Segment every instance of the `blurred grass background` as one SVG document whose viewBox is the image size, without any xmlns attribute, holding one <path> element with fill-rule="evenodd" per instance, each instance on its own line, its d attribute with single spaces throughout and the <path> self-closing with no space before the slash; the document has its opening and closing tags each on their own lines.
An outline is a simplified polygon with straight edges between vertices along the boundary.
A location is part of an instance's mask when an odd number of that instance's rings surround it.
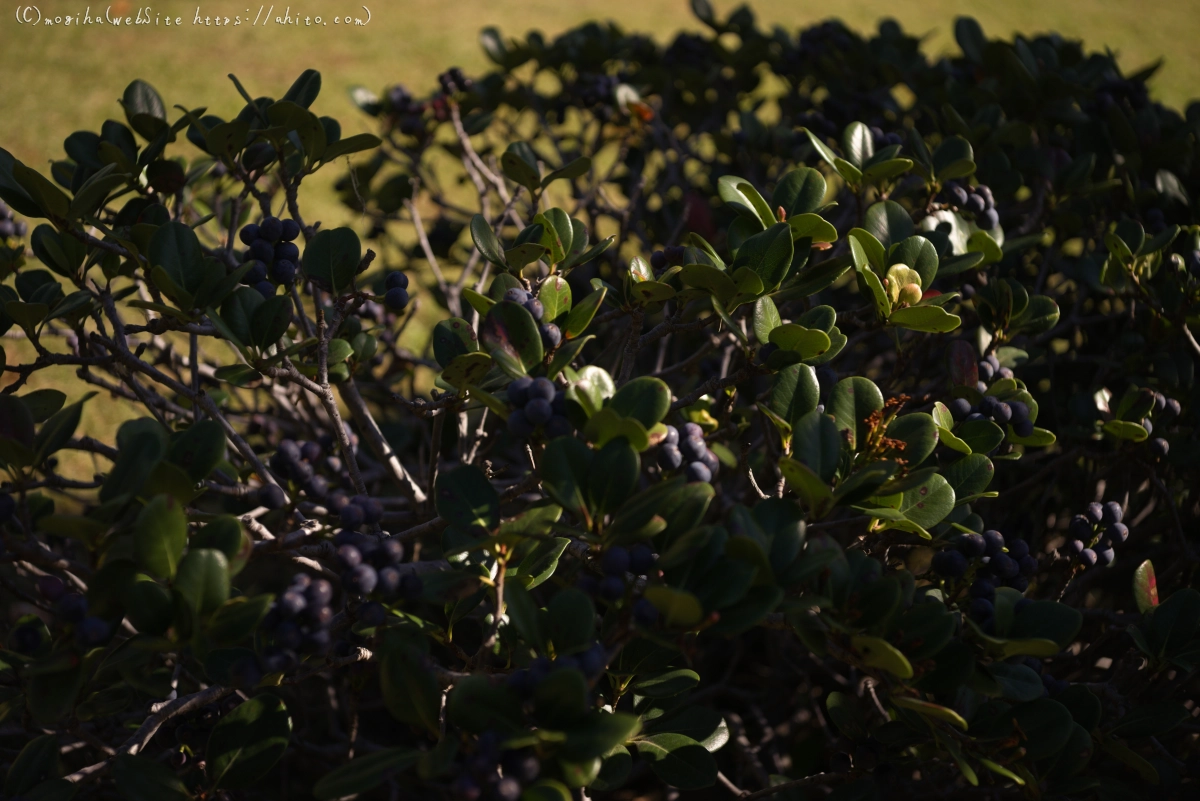
<svg viewBox="0 0 1200 801">
<path fill-rule="evenodd" d="M 255 16 L 259 5 L 226 0 L 170 1 L 149 5 L 151 15 L 183 16 L 183 27 L 22 26 L 5 10 L 0 26 L 0 145 L 28 164 L 48 172 L 50 160 L 62 157 L 63 138 L 79 129 L 97 130 L 105 118 L 124 119 L 117 99 L 130 81 L 139 77 L 155 85 L 169 107 L 177 103 L 230 117 L 243 105 L 226 74 L 235 72 L 253 95 L 280 96 L 305 67 L 321 70 L 324 89 L 313 110 L 339 118 L 345 135 L 370 129 L 370 121 L 350 102 L 347 89 L 359 84 L 378 92 L 398 81 L 420 95 L 430 90 L 439 71 L 456 64 L 472 75 L 490 67 L 478 44 L 479 29 L 496 24 L 506 36 L 521 36 L 535 28 L 550 37 L 588 20 L 610 20 L 666 43 L 678 30 L 701 30 L 686 0 L 365 0 L 373 16 L 369 26 L 194 26 L 197 5 L 202 15 Z M 1012 0 L 986 3 L 957 0 L 840 0 L 757 0 L 751 4 L 762 27 L 780 25 L 791 32 L 834 16 L 861 31 L 872 31 L 883 17 L 895 18 L 909 32 L 925 37 L 926 52 L 933 56 L 955 51 L 952 19 L 965 13 L 977 17 L 990 37 L 1055 31 L 1097 49 L 1111 48 L 1128 73 L 1162 57 L 1164 64 L 1150 85 L 1158 98 L 1179 108 L 1200 92 L 1200 12 L 1194 2 L 1127 2 L 1123 0 Z M 331 184 L 344 170 L 330 167 L 305 184 L 306 217 L 334 226 L 347 218 L 332 196 Z M 101 397 L 89 403 L 82 430 L 109 440 L 117 425 L 137 412 L 131 405 Z M 316 0 L 287 9 L 294 15 L 365 16 L 361 2 Z M 74 400 L 82 391 L 69 367 L 40 372 L 28 388 L 58 387 Z M 41 0 L 42 16 L 82 14 L 89 5 L 83 0 Z M 8 337 L 3 341 L 11 364 L 31 357 L 29 344 Z M 135 15 L 141 4 L 118 0 L 109 4 L 113 15 Z M 715 0 L 718 15 L 726 16 L 734 4 Z M 410 344 L 420 349 L 425 333 L 414 330 Z M 276 17 L 288 7 L 275 5 Z M 89 10 L 103 13 L 104 3 Z"/>
</svg>

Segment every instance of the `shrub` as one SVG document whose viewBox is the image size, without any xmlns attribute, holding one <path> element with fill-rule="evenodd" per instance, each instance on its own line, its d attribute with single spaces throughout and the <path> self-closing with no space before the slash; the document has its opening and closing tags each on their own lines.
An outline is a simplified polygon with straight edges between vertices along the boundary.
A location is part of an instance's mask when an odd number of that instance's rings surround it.
<svg viewBox="0 0 1200 801">
<path fill-rule="evenodd" d="M 961 795 L 1143 798 L 1147 784 L 1183 798 L 1196 781 L 1194 712 L 1200 596 L 1194 589 L 1197 507 L 1195 325 L 1200 289 L 1196 105 L 1183 116 L 1148 99 L 1145 72 L 1125 77 L 1112 57 L 1055 36 L 989 41 L 969 18 L 954 25 L 963 55 L 933 62 L 891 21 L 869 39 L 829 22 L 798 34 L 761 31 L 745 7 L 721 21 L 702 0 L 692 4 L 710 34 L 681 34 L 668 46 L 592 23 L 551 40 L 481 37 L 498 69 L 478 78 L 449 69 L 431 94 L 353 92 L 380 132 L 341 138 L 338 121 L 312 113 L 321 77 L 307 70 L 279 100 L 249 95 L 233 119 L 166 103 L 142 80 L 125 89 L 124 119 L 70 135 L 48 178 L 0 150 L 0 195 L 17 215 L 43 221 L 30 234 L 5 211 L 0 323 L 20 344 L 0 401 L 2 584 L 7 608 L 0 709 L 10 798 L 351 797 L 562 799 L 684 791 L 849 799 Z M 300 185 L 317 170 L 356 153 L 340 195 L 370 232 L 326 227 L 302 215 Z M 98 392 L 139 410 L 108 442 L 78 432 Z M 75 368 L 78 384 L 29 389 L 59 367 Z"/>
</svg>

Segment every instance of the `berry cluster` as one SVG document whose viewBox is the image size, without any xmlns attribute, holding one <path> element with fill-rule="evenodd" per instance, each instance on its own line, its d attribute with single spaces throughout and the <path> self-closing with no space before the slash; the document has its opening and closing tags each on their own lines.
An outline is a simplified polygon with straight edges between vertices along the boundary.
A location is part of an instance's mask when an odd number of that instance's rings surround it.
<svg viewBox="0 0 1200 801">
<path fill-rule="evenodd" d="M 1025 657 L 1019 661 L 1040 676 L 1044 689 L 1044 696 L 1056 696 L 1071 685 L 1067 680 L 1059 679 L 1044 671 L 1045 666 L 1043 660 L 1035 657 Z M 1014 608 L 1019 609 L 1025 605 L 1033 602 L 1028 599 L 1021 599 Z"/>
<path fill-rule="evenodd" d="M 981 230 L 991 231 L 999 225 L 999 217 L 995 207 L 993 194 L 989 187 L 983 184 L 974 187 L 957 182 L 950 182 L 945 187 L 942 194 L 944 202 L 953 207 L 973 213 L 976 223 Z"/>
<path fill-rule="evenodd" d="M 329 480 L 316 472 L 323 467 L 339 473 L 344 472 L 340 458 L 333 456 L 322 459 L 324 449 L 320 443 L 312 441 L 297 442 L 290 439 L 282 439 L 270 460 L 270 466 L 277 475 L 286 477 L 300 486 L 309 497 L 318 500 L 325 499 L 329 492 Z M 281 509 L 285 502 L 285 493 L 279 486 L 265 485 L 257 491 L 257 503 L 269 509 Z M 350 487 L 348 474 L 346 474 L 346 485 Z"/>
<path fill-rule="evenodd" d="M 14 517 L 16 510 L 16 501 L 10 493 L 4 492 L 0 492 L 0 527 L 6 524 Z"/>
<path fill-rule="evenodd" d="M 496 801 L 518 801 L 522 796 L 524 786 L 535 781 L 540 776 L 541 764 L 532 748 L 502 750 L 503 737 L 495 732 L 489 731 L 481 734 L 475 745 L 475 751 L 460 767 L 461 771 L 450 785 L 450 797 L 456 801 L 479 801 L 487 792 L 487 797 Z"/>
<path fill-rule="evenodd" d="M 689 482 L 710 482 L 717 476 L 719 469 L 719 460 L 713 451 L 707 447 L 702 428 L 697 424 L 689 422 L 683 426 L 683 438 L 679 430 L 673 426 L 667 426 L 667 436 L 659 446 L 658 463 L 663 470 L 675 470 L 684 465 L 684 474 Z"/>
<path fill-rule="evenodd" d="M 990 419 L 1003 428 L 1011 423 L 1015 435 L 1026 438 L 1034 433 L 1034 426 L 1028 405 L 1021 401 L 1015 400 L 1004 402 L 991 395 L 984 395 L 978 405 L 972 405 L 966 398 L 957 398 L 948 403 L 948 408 L 956 423 Z"/>
<path fill-rule="evenodd" d="M 1129 528 L 1122 522 L 1124 511 L 1120 503 L 1111 501 L 1104 503 L 1092 502 L 1083 514 L 1077 515 L 1071 520 L 1068 529 L 1070 540 L 1066 548 L 1067 553 L 1076 559 L 1079 564 L 1085 567 L 1111 564 L 1115 558 L 1115 547 L 1125 542 L 1129 536 Z"/>
<path fill-rule="evenodd" d="M 408 291 L 409 281 L 408 276 L 400 271 L 393 271 L 388 273 L 385 283 L 384 305 L 390 310 L 397 313 L 403 312 L 409 302 L 410 298 Z"/>
<path fill-rule="evenodd" d="M 525 290 L 518 287 L 512 287 L 504 293 L 503 299 L 523 306 L 533 317 L 538 326 L 544 349 L 550 351 L 556 349 L 562 341 L 562 332 L 555 323 L 543 322 L 544 314 L 544 307 L 541 301 Z"/>
<path fill-rule="evenodd" d="M 23 221 L 16 220 L 10 207 L 2 201 L 0 201 L 0 243 L 10 237 L 24 237 L 27 232 L 27 224 Z"/>
<path fill-rule="evenodd" d="M 995 591 L 998 586 L 1006 586 L 1024 592 L 1038 567 L 1037 559 L 1031 554 L 1027 541 L 1015 538 L 1008 542 L 1000 531 L 988 530 L 981 534 L 969 533 L 961 535 L 954 540 L 952 548 L 938 552 L 932 559 L 931 568 L 939 576 L 948 581 L 956 582 L 974 577 L 968 591 L 970 598 L 970 615 L 984 630 L 990 632 L 994 630 L 994 605 Z"/>
<path fill-rule="evenodd" d="M 1182 411 L 1181 403 L 1173 398 L 1169 398 L 1155 391 L 1153 405 L 1151 411 L 1155 419 L 1165 426 L 1178 418 Z M 1148 448 L 1155 459 L 1165 459 L 1169 452 L 1169 442 L 1161 436 L 1157 437 L 1150 436 L 1146 442 Z M 1148 435 L 1152 435 L 1155 430 L 1150 418 L 1145 418 L 1141 424 L 1146 430 Z"/>
<path fill-rule="evenodd" d="M 652 268 L 656 273 L 664 270 L 671 266 L 678 266 L 683 264 L 686 250 L 683 246 L 668 246 L 662 250 L 657 250 L 653 252 L 650 258 L 650 264 Z"/>
<path fill-rule="evenodd" d="M 892 132 L 885 132 L 880 128 L 876 126 L 871 126 L 870 130 L 872 137 L 875 150 L 879 150 L 885 147 L 903 144 L 903 138 L 900 133 Z"/>
<path fill-rule="evenodd" d="M 299 224 L 294 220 L 267 216 L 259 223 L 250 223 L 242 228 L 238 236 L 247 249 L 244 260 L 251 265 L 243 278 L 243 283 L 252 286 L 267 298 L 274 296 L 276 285 L 290 286 L 296 279 L 300 254 L 298 246 L 293 242 L 301 233 Z"/>
<path fill-rule="evenodd" d="M 101 646 L 107 642 L 114 632 L 114 626 L 102 618 L 89 615 L 89 608 L 87 600 L 81 593 L 68 591 L 68 587 L 60 578 L 50 575 L 39 576 L 36 583 L 39 594 L 54 606 L 55 614 L 60 622 L 73 627 L 75 637 L 78 644 L 85 649 Z M 18 636 L 17 645 L 36 649 L 40 640 L 40 635 L 37 629 L 33 629 L 31 634 L 27 627 L 17 631 L 24 632 Z"/>
<path fill-rule="evenodd" d="M 608 602 L 614 602 L 625 596 L 627 585 L 627 576 L 631 573 L 635 576 L 645 576 L 654 572 L 657 557 L 646 544 L 638 544 L 628 548 L 617 546 L 610 546 L 599 559 L 599 566 L 605 578 L 599 580 L 589 574 L 581 574 L 577 580 L 577 587 L 590 595 L 601 597 Z M 652 625 L 657 619 L 657 609 L 644 598 L 636 601 L 633 608 L 635 619 L 643 625 Z"/>
<path fill-rule="evenodd" d="M 423 580 L 414 573 L 402 573 L 398 567 L 404 559 L 405 550 L 402 541 L 393 538 L 377 540 L 373 537 L 344 529 L 334 537 L 337 557 L 343 571 L 341 578 L 343 588 L 349 595 L 368 596 L 373 594 L 385 601 L 418 600 L 423 592 Z M 380 625 L 386 618 L 386 611 L 379 603 L 364 603 L 359 609 L 359 619 L 369 625 Z"/>
<path fill-rule="evenodd" d="M 263 628 L 275 645 L 264 650 L 262 666 L 268 672 L 283 672 L 298 663 L 298 654 L 323 652 L 329 646 L 331 638 L 329 628 L 334 616 L 331 605 L 334 589 L 332 583 L 324 579 L 314 579 L 306 574 L 298 574 L 293 577 L 291 584 L 277 599 L 263 621 Z M 248 666 L 247 673 L 240 678 L 248 682 L 252 676 Z"/>
<path fill-rule="evenodd" d="M 521 439 L 528 439 L 540 428 L 545 438 L 552 439 L 561 436 L 569 436 L 572 432 L 572 426 L 566 416 L 564 393 L 556 388 L 553 382 L 543 376 L 535 379 L 524 376 L 510 382 L 507 391 L 507 399 L 513 410 L 509 415 L 507 423 L 509 432 Z"/>
<path fill-rule="evenodd" d="M 447 95 L 453 95 L 462 92 L 469 91 L 473 85 L 473 81 L 465 76 L 462 70 L 457 67 L 453 67 L 438 76 L 438 82 L 443 92 Z"/>
</svg>

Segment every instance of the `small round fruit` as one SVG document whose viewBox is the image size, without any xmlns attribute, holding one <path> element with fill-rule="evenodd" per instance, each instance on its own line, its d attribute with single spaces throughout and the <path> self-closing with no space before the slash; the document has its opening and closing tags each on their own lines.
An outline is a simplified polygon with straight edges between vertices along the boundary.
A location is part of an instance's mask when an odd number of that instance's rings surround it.
<svg viewBox="0 0 1200 801">
<path fill-rule="evenodd" d="M 970 616 L 977 621 L 990 617 L 994 614 L 994 606 L 992 602 L 984 598 L 977 598 L 972 599 L 969 608 Z"/>
<path fill-rule="evenodd" d="M 387 274 L 385 281 L 385 289 L 390 290 L 396 288 L 407 289 L 409 285 L 409 278 L 404 272 L 398 271 L 393 271 Z"/>
<path fill-rule="evenodd" d="M 523 376 L 513 380 L 508 386 L 507 391 L 507 398 L 510 404 L 515 407 L 520 408 L 525 406 L 529 399 L 529 390 L 533 383 L 533 379 L 527 376 Z"/>
<path fill-rule="evenodd" d="M 1029 420 L 1030 411 L 1028 405 L 1021 401 L 1008 401 L 1011 412 L 1011 421 L 1014 423 Z"/>
<path fill-rule="evenodd" d="M 0 525 L 6 524 L 13 518 L 16 508 L 16 501 L 12 495 L 8 493 L 0 493 Z"/>
<path fill-rule="evenodd" d="M 956 550 L 943 550 L 934 555 L 931 565 L 935 573 L 945 578 L 952 579 L 961 578 L 966 572 L 968 565 L 968 560 L 962 553 Z"/>
<path fill-rule="evenodd" d="M 711 482 L 712 478 L 711 472 L 703 462 L 698 461 L 694 461 L 689 463 L 685 469 L 685 475 L 688 482 L 702 482 L 706 483 Z"/>
<path fill-rule="evenodd" d="M 557 390 L 553 382 L 546 378 L 541 377 L 534 380 L 528 391 L 528 396 L 530 401 L 540 398 L 552 404 L 555 399 Z"/>
<path fill-rule="evenodd" d="M 629 571 L 631 559 L 629 551 L 625 548 L 620 546 L 615 546 L 609 548 L 603 555 L 601 559 L 601 568 L 606 575 L 613 576 L 623 576 Z"/>
<path fill-rule="evenodd" d="M 274 247 L 272 243 L 263 239 L 257 239 L 249 246 L 249 252 L 252 257 L 266 264 L 271 263 L 274 259 Z"/>
<path fill-rule="evenodd" d="M 508 431 L 519 439 L 525 439 L 531 436 L 534 432 L 535 426 L 528 419 L 523 409 L 516 409 L 509 414 L 507 422 Z"/>
<path fill-rule="evenodd" d="M 1033 435 L 1035 426 L 1032 421 L 1028 419 L 1025 419 L 1018 422 L 1014 422 L 1011 424 L 1015 434 L 1019 437 L 1025 438 Z"/>
<path fill-rule="evenodd" d="M 630 556 L 630 564 L 629 569 L 636 575 L 647 575 L 654 569 L 655 563 L 655 555 L 649 546 L 640 543 L 630 548 L 629 552 Z"/>
<path fill-rule="evenodd" d="M 1101 523 L 1108 525 L 1121 522 L 1123 518 L 1124 511 L 1120 503 L 1113 501 L 1108 501 L 1103 506 Z"/>
<path fill-rule="evenodd" d="M 513 287 L 506 290 L 502 298 L 505 301 L 513 302 L 522 305 L 531 298 L 530 293 L 523 289 L 518 287 Z"/>
<path fill-rule="evenodd" d="M 359 506 L 349 503 L 340 510 L 340 521 L 342 526 L 346 528 L 355 529 L 362 525 L 365 521 L 365 517 L 364 510 Z"/>
<path fill-rule="evenodd" d="M 255 285 L 262 281 L 266 280 L 268 274 L 268 270 L 265 264 L 257 260 L 253 260 L 249 262 L 250 266 L 246 273 L 243 276 L 242 280 L 244 284 L 251 286 Z"/>
<path fill-rule="evenodd" d="M 968 533 L 959 536 L 955 542 L 957 548 L 966 558 L 980 558 L 985 554 L 986 548 L 986 543 L 981 535 L 977 533 Z"/>
<path fill-rule="evenodd" d="M 48 575 L 38 577 L 36 584 L 39 593 L 49 602 L 55 603 L 61 599 L 67 592 L 66 584 L 59 577 Z"/>
<path fill-rule="evenodd" d="M 378 577 L 376 570 L 369 565 L 364 563 L 352 568 L 344 573 L 342 577 L 342 584 L 347 592 L 354 594 L 368 595 L 376 588 Z"/>
<path fill-rule="evenodd" d="M 992 413 L 992 419 L 997 423 L 1002 425 L 1008 423 L 1012 417 L 1012 411 L 1010 405 L 1001 401 L 994 406 Z"/>
<path fill-rule="evenodd" d="M 259 238 L 259 224 L 251 223 L 243 227 L 239 233 L 239 238 L 242 243 L 248 247 L 252 245 L 254 241 Z"/>
<path fill-rule="evenodd" d="M 570 436 L 573 432 L 573 427 L 568 418 L 561 415 L 555 414 L 543 427 L 544 436 L 548 439 L 552 439 L 564 436 Z"/>
<path fill-rule="evenodd" d="M 665 253 L 661 250 L 658 250 L 653 252 L 650 258 L 650 264 L 653 270 L 658 271 L 664 270 L 668 265 Z"/>
<path fill-rule="evenodd" d="M 990 557 L 989 568 L 998 576 L 1004 579 L 1009 579 L 1013 578 L 1019 574 L 1020 570 L 1018 563 L 1006 553 L 1000 553 Z"/>
<path fill-rule="evenodd" d="M 1157 458 L 1165 458 L 1169 452 L 1169 444 L 1166 439 L 1160 437 L 1149 440 L 1149 448 L 1152 454 Z"/>
<path fill-rule="evenodd" d="M 277 261 L 282 259 L 294 262 L 298 262 L 300 254 L 298 246 L 291 242 L 280 242 L 275 245 L 274 250 L 274 259 Z"/>
<path fill-rule="evenodd" d="M 547 350 L 554 350 L 562 343 L 562 335 L 561 331 L 557 325 L 552 323 L 547 323 L 539 326 L 539 331 L 544 349 Z"/>
<path fill-rule="evenodd" d="M 549 422 L 553 415 L 553 410 L 550 402 L 542 398 L 535 398 L 527 403 L 524 408 L 524 414 L 528 422 L 535 427 L 543 425 Z"/>
<path fill-rule="evenodd" d="M 1024 540 L 1015 538 L 1007 542 L 1007 547 L 1009 555 L 1013 558 L 1018 559 L 1030 553 L 1030 549 L 1028 543 Z"/>
<path fill-rule="evenodd" d="M 283 230 L 282 221 L 278 218 L 269 216 L 264 218 L 260 223 L 258 233 L 259 239 L 272 243 L 279 241 Z"/>
<path fill-rule="evenodd" d="M 402 312 L 408 304 L 410 299 L 409 294 L 405 288 L 397 287 L 387 291 L 384 297 L 384 305 L 390 310 L 396 312 Z"/>
<path fill-rule="evenodd" d="M 62 597 L 56 604 L 56 614 L 65 622 L 71 624 L 77 624 L 84 619 L 88 610 L 88 604 L 86 598 L 80 593 L 72 592 Z"/>
<path fill-rule="evenodd" d="M 90 616 L 84 618 L 78 625 L 77 634 L 80 644 L 86 647 L 96 647 L 102 645 L 109 639 L 112 629 L 108 622 L 98 617 Z"/>
<path fill-rule="evenodd" d="M 274 282 L 285 286 L 289 286 L 295 281 L 297 270 L 296 265 L 292 262 L 288 260 L 277 260 L 272 265 L 270 269 L 270 277 Z"/>
<path fill-rule="evenodd" d="M 599 591 L 600 598 L 610 601 L 615 601 L 620 599 L 625 594 L 625 582 L 623 578 L 619 576 L 608 576 L 600 582 Z"/>
<path fill-rule="evenodd" d="M 1079 554 L 1079 560 L 1085 567 L 1093 567 L 1097 562 L 1097 554 L 1090 548 L 1084 548 Z"/>
<path fill-rule="evenodd" d="M 522 305 L 533 317 L 538 322 L 542 321 L 544 314 L 544 306 L 541 301 L 535 298 L 531 298 Z"/>
<path fill-rule="evenodd" d="M 294 219 L 282 219 L 280 240 L 286 242 L 291 242 L 298 238 L 301 232 L 300 226 Z"/>
<path fill-rule="evenodd" d="M 680 439 L 679 431 L 675 426 L 666 425 L 666 435 L 663 441 L 663 444 L 677 446 Z"/>
<path fill-rule="evenodd" d="M 678 448 L 686 460 L 690 462 L 702 462 L 708 450 L 706 445 L 702 437 L 687 437 L 680 442 Z"/>
<path fill-rule="evenodd" d="M 286 494 L 282 488 L 275 484 L 265 484 L 257 490 L 257 500 L 259 505 L 271 510 L 275 510 L 283 508 L 287 502 Z"/>
<path fill-rule="evenodd" d="M 954 420 L 960 422 L 966 419 L 966 417 L 972 413 L 972 407 L 969 401 L 964 398 L 954 398 L 947 406 Z"/>
<path fill-rule="evenodd" d="M 269 299 L 275 296 L 276 292 L 276 288 L 275 285 L 268 281 L 263 281 L 256 284 L 254 287 L 265 299 Z"/>
<path fill-rule="evenodd" d="M 676 470 L 683 464 L 683 457 L 679 449 L 673 445 L 665 444 L 659 447 L 658 456 L 658 465 L 664 470 Z"/>
<path fill-rule="evenodd" d="M 985 530 L 982 535 L 985 543 L 985 555 L 991 557 L 1001 553 L 1006 544 L 1005 539 L 1002 533 L 996 530 Z"/>
</svg>

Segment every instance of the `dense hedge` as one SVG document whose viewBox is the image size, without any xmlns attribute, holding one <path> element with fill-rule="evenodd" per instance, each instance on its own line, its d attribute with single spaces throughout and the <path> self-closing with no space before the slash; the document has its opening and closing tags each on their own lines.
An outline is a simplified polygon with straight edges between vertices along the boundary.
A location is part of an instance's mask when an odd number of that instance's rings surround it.
<svg viewBox="0 0 1200 801">
<path fill-rule="evenodd" d="M 165 101 L 142 80 L 125 89 L 122 121 L 70 134 L 48 177 L 0 151 L 0 330 L 8 334 L 0 408 L 0 592 L 6 611 L 0 665 L 0 744 L 5 798 L 380 798 L 448 799 L 718 798 L 1187 798 L 1197 791 L 1198 465 L 1195 325 L 1200 324 L 1199 104 L 1183 115 L 1150 99 L 1146 72 L 1124 76 L 1114 59 L 1053 35 L 990 41 L 970 18 L 954 23 L 961 56 L 933 61 L 892 21 L 867 39 L 833 22 L 799 32 L 763 31 L 745 7 L 722 19 L 695 0 L 709 34 L 680 34 L 668 45 L 592 23 L 553 39 L 480 37 L 497 69 L 479 77 L 448 69 L 432 93 L 351 91 L 380 134 L 341 137 L 339 122 L 312 112 L 322 80 L 307 70 L 280 99 L 250 96 L 232 117 Z M 351 157 L 337 190 L 355 227 L 326 226 L 304 216 L 304 179 Z M 111 442 L 80 428 L 132 408 Z M 45 370 L 67 367 L 80 381 L 52 389 Z"/>
</svg>

